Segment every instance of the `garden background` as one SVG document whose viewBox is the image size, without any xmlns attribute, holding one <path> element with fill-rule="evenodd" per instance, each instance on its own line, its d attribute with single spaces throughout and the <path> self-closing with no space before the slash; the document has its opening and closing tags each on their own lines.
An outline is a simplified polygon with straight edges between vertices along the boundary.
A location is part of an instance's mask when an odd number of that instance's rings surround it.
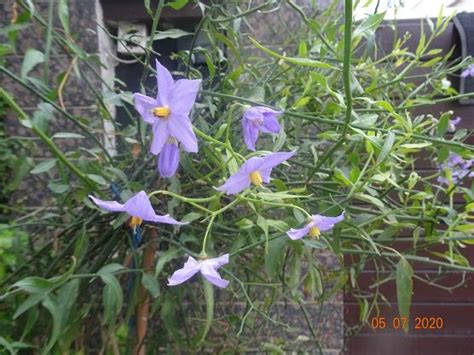
<svg viewBox="0 0 474 355">
<path fill-rule="evenodd" d="M 459 104 L 474 95 L 462 89 L 460 75 L 472 62 L 463 51 L 449 12 L 410 26 L 393 21 L 383 22 L 383 12 L 352 22 L 353 11 L 370 2 L 273 1 L 261 2 L 152 2 L 62 1 L 2 1 L 0 57 L 1 84 L 1 152 L 0 303 L 0 344 L 11 353 L 147 353 L 187 351 L 281 352 L 294 351 L 361 353 L 395 344 L 394 351 L 435 347 L 438 353 L 472 351 L 472 242 L 473 189 L 470 162 L 473 158 L 471 106 Z M 190 116 L 199 140 L 199 154 L 181 153 L 181 165 L 174 178 L 161 178 L 156 170 L 156 157 L 148 152 L 152 134 L 133 106 L 132 92 L 156 95 L 155 57 L 177 77 L 202 78 L 201 92 Z M 99 211 L 86 197 L 90 194 L 122 202 L 141 189 L 151 194 L 154 210 L 191 223 L 186 226 L 147 225 L 141 241 L 136 242 L 124 216 Z M 230 197 L 215 190 L 250 156 L 297 149 L 295 157 L 274 170 L 269 185 Z M 184 263 L 187 255 L 198 256 L 205 234 L 208 238 L 207 253 L 213 257 L 228 252 L 231 258 L 220 274 L 231 283 L 225 290 L 209 288 L 198 275 L 192 282 L 171 288 L 166 285 L 169 276 Z M 240 125 L 245 106 L 265 105 L 282 111 L 280 134 L 260 136 L 257 154 L 245 149 Z M 290 240 L 285 232 L 306 223 L 308 214 L 338 215 L 345 210 L 345 220 L 317 239 Z M 413 329 L 415 315 L 444 318 L 443 329 Z M 122 21 L 145 24 L 149 36 L 133 35 L 124 41 Z M 393 317 L 411 318 L 409 330 L 393 329 Z M 387 329 L 370 330 L 374 318 L 385 317 L 389 322 Z M 138 321 L 145 311 L 147 322 Z"/>
</svg>

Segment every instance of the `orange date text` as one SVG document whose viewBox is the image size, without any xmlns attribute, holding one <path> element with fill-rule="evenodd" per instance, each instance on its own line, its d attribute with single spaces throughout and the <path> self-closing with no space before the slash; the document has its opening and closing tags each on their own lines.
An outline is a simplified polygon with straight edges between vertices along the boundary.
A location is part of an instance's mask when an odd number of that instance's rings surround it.
<svg viewBox="0 0 474 355">
<path fill-rule="evenodd" d="M 417 330 L 439 330 L 444 328 L 444 321 L 443 317 L 421 316 L 415 316 L 412 321 L 406 317 L 395 317 L 391 318 L 383 317 L 373 317 L 370 322 L 371 328 L 375 330 L 392 329 L 404 329 L 408 327 Z"/>
</svg>

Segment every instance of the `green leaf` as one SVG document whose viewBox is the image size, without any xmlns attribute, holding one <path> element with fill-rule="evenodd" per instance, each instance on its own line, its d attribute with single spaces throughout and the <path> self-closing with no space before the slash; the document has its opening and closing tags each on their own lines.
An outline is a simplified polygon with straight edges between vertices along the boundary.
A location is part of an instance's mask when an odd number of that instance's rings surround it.
<svg viewBox="0 0 474 355">
<path fill-rule="evenodd" d="M 16 353 L 13 348 L 11 344 L 4 338 L 1 335 L 0 337 L 0 346 L 4 347 L 8 351 L 9 351 L 11 355 L 15 355 Z"/>
<path fill-rule="evenodd" d="M 265 251 L 268 252 L 268 236 L 269 238 L 268 229 L 269 229 L 267 221 L 260 215 L 258 215 L 257 218 L 257 226 L 261 228 L 264 233 L 266 241 L 265 246 Z"/>
<path fill-rule="evenodd" d="M 148 273 L 144 273 L 142 276 L 142 283 L 145 288 L 149 291 L 153 298 L 154 298 L 158 297 L 159 293 L 159 285 L 157 280 L 153 275 Z"/>
<path fill-rule="evenodd" d="M 181 9 L 188 4 L 189 0 L 175 0 L 165 5 L 169 6 L 175 10 L 179 10 Z"/>
<path fill-rule="evenodd" d="M 168 29 L 170 30 L 162 31 L 157 31 L 154 37 L 154 40 L 161 40 L 163 39 L 170 38 L 174 39 L 186 36 L 192 36 L 193 34 L 194 33 L 184 31 L 180 29 Z"/>
<path fill-rule="evenodd" d="M 367 194 L 359 193 L 355 194 L 355 196 L 356 198 L 372 204 L 382 209 L 385 207 L 382 201 L 377 198 L 374 197 Z"/>
<path fill-rule="evenodd" d="M 22 290 L 28 293 L 42 293 L 46 291 L 51 289 L 56 286 L 56 283 L 53 281 L 39 277 L 27 277 L 13 284 L 10 288 L 17 288 Z"/>
<path fill-rule="evenodd" d="M 47 293 L 46 292 L 43 292 L 39 293 L 35 293 L 30 295 L 16 310 L 16 311 L 13 316 L 13 320 L 17 318 L 25 312 L 43 300 Z"/>
<path fill-rule="evenodd" d="M 108 185 L 107 181 L 101 176 L 100 175 L 92 174 L 86 174 L 87 177 L 91 180 L 99 184 L 99 185 L 106 186 Z"/>
<path fill-rule="evenodd" d="M 52 324 L 53 324 L 50 338 L 47 345 L 43 350 L 42 354 L 50 354 L 50 351 L 53 347 L 61 334 L 62 327 L 62 323 L 61 312 L 58 306 L 57 300 L 55 299 L 53 295 L 47 295 L 45 299 L 42 304 L 49 311 L 52 316 L 53 320 Z"/>
<path fill-rule="evenodd" d="M 353 37 L 361 36 L 366 37 L 373 35 L 378 27 L 379 27 L 384 18 L 385 14 L 385 12 L 381 13 L 379 13 L 369 16 L 360 23 L 355 29 L 353 33 Z"/>
<path fill-rule="evenodd" d="M 165 253 L 160 254 L 155 268 L 155 277 L 158 277 L 161 272 L 166 264 L 170 261 L 179 256 L 179 250 L 175 249 L 170 249 L 164 252 Z"/>
<path fill-rule="evenodd" d="M 66 34 L 70 34 L 69 17 L 69 12 L 67 0 L 59 0 L 57 9 L 59 18 L 63 28 Z"/>
<path fill-rule="evenodd" d="M 100 276 L 106 274 L 113 274 L 117 272 L 125 269 L 126 268 L 122 265 L 117 263 L 112 263 L 102 267 L 97 273 Z"/>
<path fill-rule="evenodd" d="M 474 232 L 474 222 L 473 224 L 469 224 L 459 225 L 454 228 L 457 230 L 463 232 Z"/>
<path fill-rule="evenodd" d="M 180 220 L 183 222 L 191 222 L 196 220 L 204 216 L 200 213 L 195 212 L 191 212 L 187 214 Z"/>
<path fill-rule="evenodd" d="M 81 139 L 85 138 L 83 135 L 75 133 L 67 132 L 56 132 L 52 137 L 52 139 Z"/>
<path fill-rule="evenodd" d="M 36 65 L 44 62 L 45 58 L 43 53 L 35 49 L 31 48 L 29 48 L 26 52 L 22 65 L 20 74 L 22 79 L 26 79 L 29 73 Z"/>
<path fill-rule="evenodd" d="M 56 164 L 56 159 L 50 159 L 42 162 L 37 165 L 36 166 L 30 173 L 33 174 L 40 174 L 48 171 L 52 169 Z"/>
<path fill-rule="evenodd" d="M 113 325 L 116 317 L 119 313 L 122 307 L 123 301 L 123 295 L 121 287 L 116 277 L 109 273 L 101 273 L 100 276 L 103 282 L 106 284 L 103 290 L 104 319 L 104 322 Z"/>
<path fill-rule="evenodd" d="M 68 184 L 64 184 L 52 181 L 51 180 L 48 184 L 48 188 L 53 192 L 57 194 L 62 194 L 68 191 L 70 187 L 70 185 Z"/>
<path fill-rule="evenodd" d="M 335 168 L 334 172 L 334 176 L 337 180 L 341 181 L 344 185 L 348 186 L 352 186 L 352 182 L 346 176 L 343 171 L 338 168 Z"/>
<path fill-rule="evenodd" d="M 311 59 L 306 58 L 302 58 L 288 57 L 281 55 L 263 46 L 253 38 L 249 37 L 249 40 L 258 48 L 264 52 L 271 56 L 293 64 L 304 66 L 312 67 L 316 67 L 326 69 L 336 69 L 328 64 L 323 62 Z"/>
<path fill-rule="evenodd" d="M 388 132 L 387 136 L 381 151 L 377 158 L 376 164 L 378 165 L 384 161 L 390 153 L 396 138 L 394 134 L 392 132 Z"/>
<path fill-rule="evenodd" d="M 413 283 L 412 279 L 413 273 L 412 267 L 404 257 L 401 257 L 396 267 L 396 280 L 397 296 L 398 306 L 400 317 L 405 317 L 409 319 L 410 308 L 412 296 Z M 405 332 L 408 332 L 408 323 L 406 321 Z"/>
<path fill-rule="evenodd" d="M 268 242 L 268 253 L 265 254 L 265 269 L 269 279 L 273 279 L 280 270 L 281 265 L 283 261 L 285 246 L 288 241 L 288 237 L 279 237 Z"/>
<path fill-rule="evenodd" d="M 448 129 L 449 124 L 450 120 L 450 114 L 444 114 L 440 117 L 437 129 L 437 132 L 438 136 L 444 136 Z"/>
<path fill-rule="evenodd" d="M 308 55 L 308 50 L 306 42 L 303 40 L 301 40 L 299 45 L 298 52 L 299 57 L 304 57 L 305 59 Z"/>
</svg>

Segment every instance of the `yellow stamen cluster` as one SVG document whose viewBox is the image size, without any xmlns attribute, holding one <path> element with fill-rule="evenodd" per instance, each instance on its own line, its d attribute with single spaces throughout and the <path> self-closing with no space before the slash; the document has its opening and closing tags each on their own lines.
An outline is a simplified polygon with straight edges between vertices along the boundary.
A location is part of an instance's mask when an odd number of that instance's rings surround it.
<svg viewBox="0 0 474 355">
<path fill-rule="evenodd" d="M 249 178 L 252 183 L 253 184 L 258 187 L 259 186 L 261 186 L 263 182 L 262 177 L 259 171 L 255 171 L 249 174 Z"/>
<path fill-rule="evenodd" d="M 165 119 L 169 116 L 170 112 L 170 110 L 168 106 L 159 106 L 161 107 L 157 107 L 152 110 L 154 116 L 155 116 L 161 119 Z"/>
<path fill-rule="evenodd" d="M 311 227 L 309 231 L 309 233 L 310 237 L 315 238 L 319 238 L 320 234 L 320 229 L 317 227 Z"/>
<path fill-rule="evenodd" d="M 132 216 L 132 217 L 129 224 L 132 228 L 136 226 L 140 226 L 142 224 L 143 220 L 141 218 L 134 216 Z"/>
</svg>

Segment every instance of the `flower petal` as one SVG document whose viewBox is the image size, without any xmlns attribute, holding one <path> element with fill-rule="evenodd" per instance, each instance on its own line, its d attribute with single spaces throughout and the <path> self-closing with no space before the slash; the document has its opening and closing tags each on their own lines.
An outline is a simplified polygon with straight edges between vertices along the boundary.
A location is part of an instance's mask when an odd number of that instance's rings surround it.
<svg viewBox="0 0 474 355">
<path fill-rule="evenodd" d="M 179 147 L 177 143 L 166 143 L 161 152 L 159 156 L 158 163 L 158 169 L 161 176 L 168 178 L 174 176 L 176 172 L 179 165 L 180 157 Z"/>
<path fill-rule="evenodd" d="M 170 95 L 172 91 L 175 84 L 171 74 L 157 59 L 156 61 L 157 81 L 158 93 L 157 98 L 159 102 L 160 106 L 169 106 L 170 99 Z"/>
<path fill-rule="evenodd" d="M 320 215 L 313 215 L 312 218 L 314 223 L 320 230 L 321 231 L 326 231 L 331 229 L 335 226 L 334 225 L 344 220 L 344 216 L 345 212 L 343 211 L 340 216 L 334 217 L 328 217 Z"/>
<path fill-rule="evenodd" d="M 125 210 L 129 215 L 138 217 L 144 220 L 149 221 L 154 221 L 156 215 L 149 199 L 147 195 L 144 191 L 141 191 L 135 195 L 128 200 L 126 202 L 124 206 Z"/>
<path fill-rule="evenodd" d="M 273 133 L 275 134 L 280 132 L 281 128 L 277 118 L 277 117 L 282 113 L 271 110 L 273 112 L 266 112 L 264 115 L 263 124 L 261 128 L 260 128 L 262 132 L 269 133 Z"/>
<path fill-rule="evenodd" d="M 179 225 L 185 225 L 189 223 L 190 222 L 180 222 L 171 217 L 167 214 L 168 215 L 157 215 L 155 214 L 154 218 L 150 221 L 154 222 L 166 224 Z"/>
<path fill-rule="evenodd" d="M 99 207 L 106 210 L 114 212 L 121 212 L 125 211 L 125 206 L 115 201 L 104 201 L 95 197 L 91 195 L 87 196 Z"/>
<path fill-rule="evenodd" d="M 208 259 L 207 262 L 209 262 L 215 270 L 216 269 L 220 267 L 229 263 L 229 254 L 225 254 L 221 256 L 216 258 Z"/>
<path fill-rule="evenodd" d="M 201 80 L 179 79 L 175 84 L 172 91 L 169 104 L 171 111 L 177 114 L 188 116 L 196 100 L 197 95 L 200 89 L 201 84 Z"/>
<path fill-rule="evenodd" d="M 305 227 L 298 229 L 291 228 L 287 233 L 290 239 L 295 240 L 301 239 L 302 238 L 308 234 L 311 227 L 310 223 L 309 225 L 308 223 Z"/>
<path fill-rule="evenodd" d="M 242 120 L 242 126 L 244 141 L 247 146 L 249 150 L 255 151 L 255 144 L 258 138 L 259 133 L 259 129 L 244 115 L 244 117 Z"/>
<path fill-rule="evenodd" d="M 238 193 L 244 190 L 250 186 L 250 180 L 249 175 L 240 170 L 229 177 L 225 183 L 216 189 L 219 191 L 227 193 L 229 195 Z"/>
<path fill-rule="evenodd" d="M 156 100 L 150 97 L 143 95 L 139 93 L 133 93 L 134 101 L 134 105 L 136 109 L 144 120 L 146 123 L 153 124 L 156 118 L 151 111 L 159 105 Z"/>
<path fill-rule="evenodd" d="M 161 151 L 166 143 L 170 134 L 169 131 L 167 121 L 158 119 L 153 126 L 153 133 L 152 142 L 150 148 L 150 152 L 155 155 L 158 155 Z"/>
<path fill-rule="evenodd" d="M 262 180 L 265 183 L 269 183 L 270 181 L 270 177 L 272 170 L 270 167 L 269 169 L 267 169 L 259 170 L 260 174 L 261 174 Z"/>
<path fill-rule="evenodd" d="M 186 116 L 171 113 L 170 117 L 168 119 L 168 129 L 171 135 L 177 139 L 182 145 L 184 149 L 188 152 L 198 152 L 197 138 L 196 137 L 193 130 L 192 125 L 188 117 Z"/>
<path fill-rule="evenodd" d="M 229 283 L 229 281 L 221 278 L 221 277 L 217 271 L 209 264 L 205 263 L 204 262 L 201 269 L 201 273 L 205 279 L 209 281 L 211 283 L 220 288 L 226 288 Z"/>
<path fill-rule="evenodd" d="M 278 152 L 269 154 L 263 157 L 262 156 L 263 162 L 259 168 L 259 172 L 260 171 L 268 169 L 271 169 L 294 156 L 296 152 L 296 150 L 288 152 Z"/>
<path fill-rule="evenodd" d="M 168 286 L 173 286 L 178 285 L 188 280 L 192 277 L 197 273 L 198 273 L 201 267 L 197 261 L 193 257 L 189 256 L 188 260 L 181 269 L 175 271 L 172 275 L 168 280 Z"/>
<path fill-rule="evenodd" d="M 238 169 L 243 173 L 248 174 L 261 169 L 259 169 L 264 162 L 263 158 L 259 157 L 253 157 L 249 159 Z"/>
</svg>

